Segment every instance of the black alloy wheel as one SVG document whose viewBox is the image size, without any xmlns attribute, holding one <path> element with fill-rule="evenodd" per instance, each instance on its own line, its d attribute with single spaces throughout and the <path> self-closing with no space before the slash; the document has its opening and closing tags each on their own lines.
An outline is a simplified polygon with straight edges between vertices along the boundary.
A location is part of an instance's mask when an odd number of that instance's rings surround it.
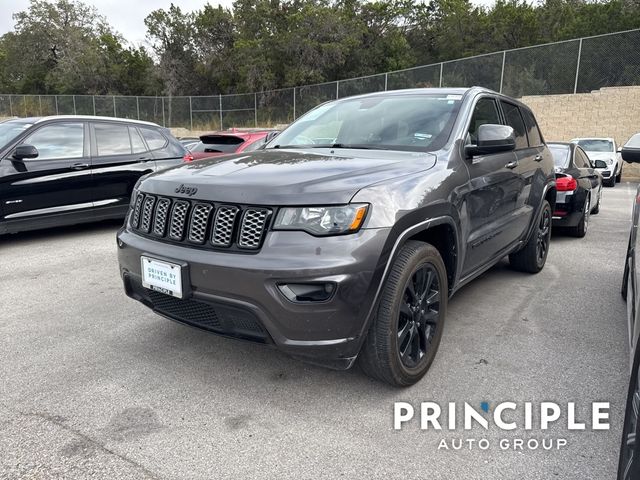
<svg viewBox="0 0 640 480">
<path fill-rule="evenodd" d="M 543 209 L 537 230 L 536 257 L 538 264 L 544 265 L 548 252 L 551 233 L 551 213 L 550 209 Z"/>
<path fill-rule="evenodd" d="M 538 273 L 544 267 L 548 253 L 551 235 L 552 217 L 551 206 L 547 200 L 543 200 L 534 229 L 525 245 L 519 250 L 509 255 L 509 260 L 512 267 L 517 270 L 532 273 Z"/>
<path fill-rule="evenodd" d="M 383 286 L 379 302 L 358 358 L 359 364 L 366 374 L 397 387 L 405 387 L 415 384 L 426 374 L 434 360 L 441 340 L 445 324 L 448 299 L 448 283 L 447 270 L 439 251 L 432 245 L 418 241 L 410 240 L 398 252 Z"/>
<path fill-rule="evenodd" d="M 399 312 L 397 331 L 397 350 L 403 365 L 409 368 L 415 368 L 428 353 L 431 344 L 438 327 L 439 320 L 440 288 L 437 272 L 432 264 L 422 264 L 414 272 L 405 285 L 403 297 Z"/>
</svg>

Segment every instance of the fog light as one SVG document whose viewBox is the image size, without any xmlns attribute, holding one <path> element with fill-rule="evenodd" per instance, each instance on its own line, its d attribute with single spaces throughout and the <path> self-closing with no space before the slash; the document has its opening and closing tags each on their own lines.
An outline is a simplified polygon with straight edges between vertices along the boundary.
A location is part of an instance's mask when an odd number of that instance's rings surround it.
<svg viewBox="0 0 640 480">
<path fill-rule="evenodd" d="M 323 282 L 319 283 L 299 283 L 279 284 L 278 288 L 285 297 L 292 302 L 299 303 L 321 302 L 329 300 L 336 290 L 336 284 L 332 282 Z"/>
<path fill-rule="evenodd" d="M 121 239 L 118 238 L 117 240 L 117 244 L 119 248 L 123 248 L 124 246 L 124 244 Z"/>
</svg>

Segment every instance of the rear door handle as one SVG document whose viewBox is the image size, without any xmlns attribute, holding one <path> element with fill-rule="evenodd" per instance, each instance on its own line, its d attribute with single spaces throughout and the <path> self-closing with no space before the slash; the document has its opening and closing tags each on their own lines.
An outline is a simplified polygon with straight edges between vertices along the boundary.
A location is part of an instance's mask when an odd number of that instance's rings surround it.
<svg viewBox="0 0 640 480">
<path fill-rule="evenodd" d="M 152 158 L 146 157 L 139 157 L 138 160 L 142 162 L 146 162 L 152 160 Z"/>
<path fill-rule="evenodd" d="M 543 157 L 539 154 L 534 157 L 534 160 L 538 162 L 542 161 Z"/>
<path fill-rule="evenodd" d="M 75 163 L 77 164 L 73 164 L 70 168 L 73 170 L 83 170 L 89 168 L 89 164 L 83 163 Z"/>
<path fill-rule="evenodd" d="M 505 168 L 512 169 L 517 167 L 518 166 L 518 162 L 516 161 L 511 161 L 505 165 Z"/>
</svg>

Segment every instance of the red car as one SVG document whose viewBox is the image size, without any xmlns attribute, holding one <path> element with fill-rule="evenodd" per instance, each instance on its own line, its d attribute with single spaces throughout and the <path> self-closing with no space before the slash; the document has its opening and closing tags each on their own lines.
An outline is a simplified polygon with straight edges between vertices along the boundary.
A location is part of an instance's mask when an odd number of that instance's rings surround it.
<svg viewBox="0 0 640 480">
<path fill-rule="evenodd" d="M 231 132 L 218 132 L 200 136 L 200 141 L 194 146 L 184 155 L 183 160 L 186 162 L 233 153 L 247 152 L 256 150 L 267 142 L 267 136 L 269 141 L 279 132 L 272 130 L 248 131 L 240 132 L 235 130 Z"/>
</svg>

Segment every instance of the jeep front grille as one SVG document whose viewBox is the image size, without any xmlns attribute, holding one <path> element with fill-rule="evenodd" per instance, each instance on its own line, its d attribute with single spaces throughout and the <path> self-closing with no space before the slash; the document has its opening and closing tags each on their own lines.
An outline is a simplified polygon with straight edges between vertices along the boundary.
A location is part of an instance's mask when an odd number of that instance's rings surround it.
<svg viewBox="0 0 640 480">
<path fill-rule="evenodd" d="M 196 204 L 193 209 L 193 212 L 191 216 L 190 225 L 188 236 L 189 241 L 200 244 L 203 244 L 206 238 L 207 229 L 210 216 L 213 206 L 208 204 Z"/>
<path fill-rule="evenodd" d="M 153 232 L 154 235 L 161 237 L 165 236 L 169 209 L 171 202 L 168 198 L 160 198 L 158 201 L 155 213 Z"/>
<path fill-rule="evenodd" d="M 265 209 L 248 208 L 243 214 L 238 245 L 243 248 L 254 249 L 258 248 L 260 244 L 269 210 Z"/>
<path fill-rule="evenodd" d="M 169 237 L 174 240 L 178 240 L 179 241 L 183 239 L 184 229 L 188 211 L 190 206 L 188 202 L 179 200 L 174 202 L 172 210 Z"/>
<path fill-rule="evenodd" d="M 238 207 L 228 206 L 220 206 L 216 213 L 212 235 L 211 242 L 214 246 L 227 247 L 231 245 L 233 231 L 238 210 Z"/>
<path fill-rule="evenodd" d="M 138 232 L 169 241 L 197 245 L 214 249 L 227 249 L 256 250 L 261 247 L 272 213 L 272 209 L 260 207 L 247 206 L 245 207 L 155 196 L 138 192 L 130 217 L 130 226 Z"/>
<path fill-rule="evenodd" d="M 140 230 L 145 233 L 149 233 L 151 225 L 152 219 L 152 214 L 156 198 L 152 196 L 145 196 L 145 197 L 142 209 L 142 216 L 140 224 Z"/>
<path fill-rule="evenodd" d="M 142 202 L 144 198 L 144 195 L 138 194 L 135 201 L 135 204 L 133 208 L 133 213 L 131 219 L 131 226 L 135 228 L 139 228 L 140 214 L 141 214 Z"/>
</svg>

